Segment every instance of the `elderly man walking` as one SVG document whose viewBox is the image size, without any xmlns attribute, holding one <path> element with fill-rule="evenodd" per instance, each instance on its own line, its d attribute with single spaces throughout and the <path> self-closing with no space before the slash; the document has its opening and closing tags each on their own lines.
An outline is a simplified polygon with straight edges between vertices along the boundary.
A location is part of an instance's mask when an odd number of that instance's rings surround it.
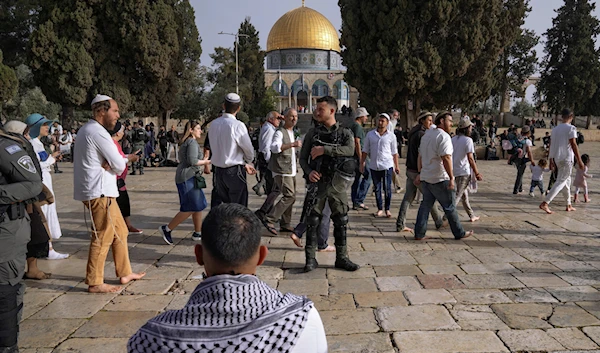
<svg viewBox="0 0 600 353">
<path fill-rule="evenodd" d="M 293 208 L 296 198 L 296 176 L 297 172 L 296 151 L 303 145 L 300 140 L 296 141 L 293 129 L 296 125 L 298 119 L 298 115 L 296 109 L 289 109 L 286 113 L 284 119 L 284 125 L 275 132 L 270 148 L 272 153 L 269 163 L 269 168 L 273 174 L 275 185 L 271 194 L 276 192 L 282 194 L 282 198 L 279 201 L 272 209 L 266 217 L 267 222 L 265 226 L 273 235 L 279 235 L 274 226 L 274 222 L 280 221 L 280 231 L 290 233 L 294 232 L 291 224 L 291 220 Z"/>
<path fill-rule="evenodd" d="M 423 200 L 419 209 L 415 229 L 415 240 L 429 239 L 425 235 L 427 228 L 428 217 L 436 199 L 442 206 L 456 240 L 472 236 L 473 231 L 465 232 L 461 224 L 456 210 L 455 197 L 455 184 L 452 159 L 453 147 L 449 133 L 452 127 L 452 115 L 448 112 L 444 112 L 437 115 L 435 121 L 437 128 L 427 132 L 421 140 L 418 161 L 419 175 L 415 178 L 415 183 L 422 183 Z"/>
<path fill-rule="evenodd" d="M 234 93 L 228 93 L 224 100 L 223 107 L 225 111 L 222 116 L 214 120 L 210 126 L 208 136 L 210 141 L 212 156 L 211 160 L 215 170 L 215 183 L 214 194 L 211 198 L 211 208 L 217 206 L 221 203 L 237 203 L 248 207 L 247 174 L 253 175 L 257 172 L 252 164 L 254 157 L 254 149 L 246 126 L 235 117 L 241 108 L 241 97 Z"/>
<path fill-rule="evenodd" d="M 280 189 L 274 188 L 275 183 L 273 173 L 270 167 L 270 162 L 272 155 L 271 147 L 273 140 L 275 134 L 280 125 L 281 117 L 279 113 L 275 111 L 272 111 L 267 114 L 265 123 L 261 127 L 259 138 L 259 146 L 257 159 L 258 169 L 262 179 L 264 179 L 267 197 L 260 209 L 255 212 L 257 216 L 266 227 L 267 221 L 266 216 L 273 208 L 275 202 L 281 193 Z"/>
<path fill-rule="evenodd" d="M 142 278 L 146 273 L 133 273 L 131 268 L 128 251 L 127 238 L 129 232 L 116 200 L 119 195 L 116 177 L 124 172 L 128 162 L 134 162 L 138 160 L 137 155 L 129 155 L 128 159 L 122 157 L 112 139 L 108 131 L 113 130 L 119 117 L 119 109 L 116 101 L 106 95 L 99 95 L 94 98 L 91 105 L 93 118 L 79 130 L 75 147 L 74 170 L 74 199 L 83 202 L 89 213 L 92 230 L 85 281 L 90 293 L 105 293 L 118 291 L 122 287 L 104 284 L 104 270 L 105 262 L 109 249 L 112 250 L 116 273 L 122 284 Z"/>
<path fill-rule="evenodd" d="M 386 113 L 379 114 L 377 129 L 369 132 L 365 138 L 364 149 L 361 156 L 360 169 L 361 173 L 364 172 L 367 156 L 371 159 L 369 166 L 373 180 L 378 211 L 374 216 L 391 218 L 390 210 L 392 193 L 391 187 L 393 175 L 399 173 L 398 161 L 397 142 L 395 135 L 387 129 L 390 122 L 390 116 Z M 385 205 L 383 204 L 382 195 L 382 190 L 385 196 Z"/>
<path fill-rule="evenodd" d="M 575 126 L 571 124 L 574 117 L 573 113 L 568 109 L 562 110 L 562 123 L 552 129 L 552 140 L 549 154 L 551 169 L 558 171 L 556 181 L 546 196 L 545 200 L 540 204 L 539 208 L 550 214 L 554 212 L 550 210 L 549 205 L 561 190 L 562 191 L 566 202 L 566 212 L 575 211 L 571 204 L 571 199 L 570 188 L 572 167 L 575 159 L 580 169 L 584 170 L 584 165 L 581 158 L 577 144 L 577 130 Z"/>
</svg>

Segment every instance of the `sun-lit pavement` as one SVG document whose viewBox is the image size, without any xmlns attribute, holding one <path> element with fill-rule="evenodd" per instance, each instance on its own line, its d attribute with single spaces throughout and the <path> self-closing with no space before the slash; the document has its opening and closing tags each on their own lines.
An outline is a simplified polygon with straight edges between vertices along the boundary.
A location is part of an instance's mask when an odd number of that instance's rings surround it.
<svg viewBox="0 0 600 353">
<path fill-rule="evenodd" d="M 307 295 L 315 302 L 324 323 L 331 352 L 417 352 L 600 351 L 600 243 L 599 180 L 589 179 L 592 203 L 575 205 L 577 212 L 567 214 L 561 201 L 553 203 L 554 215 L 547 215 L 537 208 L 541 197 L 530 198 L 527 194 L 511 195 L 516 170 L 504 161 L 482 162 L 478 163 L 485 179 L 470 200 L 481 220 L 474 224 L 464 223 L 466 230 L 475 230 L 475 236 L 464 241 L 454 241 L 449 229 L 427 233 L 435 238 L 425 243 L 412 241 L 411 233 L 395 233 L 395 219 L 373 218 L 374 196 L 368 196 L 369 211 L 351 211 L 349 237 L 351 259 L 363 266 L 358 272 L 345 272 L 333 269 L 334 253 L 318 253 L 320 268 L 308 274 L 301 273 L 305 254 L 285 236 L 262 238 L 271 251 L 257 275 L 281 291 Z M 166 245 L 157 233 L 157 227 L 169 221 L 179 207 L 174 178 L 175 168 L 147 168 L 145 176 L 128 176 L 127 183 L 131 199 L 134 226 L 144 229 L 144 235 L 129 236 L 130 255 L 134 271 L 147 271 L 147 277 L 129 285 L 119 294 L 87 294 L 84 280 L 89 238 L 82 204 L 72 199 L 72 169 L 70 163 L 61 163 L 62 174 L 53 176 L 59 214 L 64 236 L 54 243 L 57 251 L 71 253 L 69 260 L 40 261 L 40 268 L 53 273 L 50 280 L 28 282 L 19 344 L 23 352 L 124 352 L 127 340 L 146 320 L 165 310 L 181 308 L 201 278 L 202 268 L 194 262 L 191 219 L 174 232 L 175 246 Z M 587 142 L 581 148 L 591 156 L 590 173 L 600 176 L 600 143 Z M 105 270 L 107 282 L 117 284 L 110 253 Z M 393 194 L 392 213 L 396 216 L 403 194 Z M 257 209 L 265 198 L 251 194 L 250 209 Z M 408 226 L 414 225 L 418 203 L 408 213 Z M 297 201 L 293 219 L 299 219 L 302 203 Z M 530 173 L 526 172 L 523 186 L 529 187 Z M 466 221 L 466 215 L 459 205 L 461 220 Z"/>
</svg>

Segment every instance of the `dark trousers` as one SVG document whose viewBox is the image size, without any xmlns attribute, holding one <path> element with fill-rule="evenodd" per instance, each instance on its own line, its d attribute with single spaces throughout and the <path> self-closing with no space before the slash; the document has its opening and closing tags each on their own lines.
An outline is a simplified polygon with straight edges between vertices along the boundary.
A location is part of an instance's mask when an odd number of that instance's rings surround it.
<svg viewBox="0 0 600 353">
<path fill-rule="evenodd" d="M 166 143 L 165 145 L 163 145 L 161 143 L 160 148 L 162 158 L 166 159 L 165 160 L 165 162 L 168 158 L 167 157 L 167 147 Z"/>
<path fill-rule="evenodd" d="M 267 193 L 267 197 L 259 211 L 265 215 L 270 213 L 274 206 L 275 202 L 280 195 L 282 190 L 275 186 L 273 175 L 271 171 L 266 168 L 262 173 L 261 171 L 262 177 L 266 184 L 265 188 Z"/>
<path fill-rule="evenodd" d="M 318 250 L 322 250 L 328 247 L 328 240 L 330 228 L 331 218 L 331 211 L 328 202 L 322 212 L 322 219 L 319 228 L 319 233 L 317 238 Z M 299 223 L 294 229 L 294 234 L 300 238 L 302 238 L 307 229 L 306 223 Z"/>
<path fill-rule="evenodd" d="M 523 176 L 526 169 L 527 162 L 529 162 L 529 160 L 524 158 L 516 161 L 517 170 L 517 174 L 513 190 L 513 194 L 515 194 L 519 192 L 522 192 L 523 188 L 522 184 L 523 182 Z"/>
<path fill-rule="evenodd" d="M 385 203 L 385 209 L 386 211 L 390 210 L 392 192 L 391 190 L 392 178 L 394 171 L 392 167 L 387 170 L 378 171 L 371 169 L 371 173 L 373 181 L 376 199 L 378 210 L 384 210 L 384 206 L 382 198 L 382 188 L 384 193 Z"/>
<path fill-rule="evenodd" d="M 530 193 L 533 193 L 536 186 L 540 191 L 542 195 L 543 195 L 545 191 L 544 190 L 543 180 L 538 181 L 532 180 L 531 183 L 530 189 Z"/>
<path fill-rule="evenodd" d="M 222 203 L 235 203 L 248 207 L 248 193 L 246 179 L 246 171 L 243 165 L 238 165 L 227 168 L 223 168 L 215 167 L 215 176 L 214 180 L 216 184 L 214 191 L 218 198 L 211 197 L 211 209 Z"/>
<path fill-rule="evenodd" d="M 443 181 L 438 183 L 432 184 L 422 181 L 421 190 L 423 194 L 423 201 L 420 206 L 418 213 L 414 231 L 415 231 L 415 238 L 420 239 L 426 236 L 428 218 L 435 201 L 437 200 L 441 205 L 447 218 L 453 234 L 456 239 L 464 238 L 465 232 L 460 222 L 456 208 L 456 204 L 455 200 L 456 192 L 455 190 L 448 190 L 449 181 Z"/>
</svg>

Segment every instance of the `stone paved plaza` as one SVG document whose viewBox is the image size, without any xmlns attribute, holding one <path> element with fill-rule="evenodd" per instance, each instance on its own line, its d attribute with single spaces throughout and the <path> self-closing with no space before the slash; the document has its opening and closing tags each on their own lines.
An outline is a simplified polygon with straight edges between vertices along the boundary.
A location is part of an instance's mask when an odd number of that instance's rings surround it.
<svg viewBox="0 0 600 353">
<path fill-rule="evenodd" d="M 464 241 L 454 241 L 449 229 L 428 232 L 434 239 L 425 243 L 412 240 L 411 233 L 395 233 L 395 219 L 373 219 L 374 196 L 368 197 L 369 211 L 351 211 L 348 238 L 351 259 L 363 266 L 358 272 L 345 272 L 333 269 L 335 253 L 318 253 L 320 268 L 308 274 L 302 273 L 305 253 L 284 236 L 262 238 L 271 251 L 265 264 L 256 275 L 281 291 L 307 295 L 315 302 L 324 323 L 331 352 L 600 352 L 600 243 L 599 180 L 590 179 L 592 204 L 576 204 L 577 212 L 566 214 L 562 201 L 551 204 L 556 214 L 547 215 L 537 208 L 541 197 L 530 198 L 527 194 L 511 195 L 516 170 L 504 161 L 478 163 L 485 179 L 472 197 L 472 205 L 481 220 L 474 224 L 464 223 L 466 230 L 475 230 L 475 236 Z M 127 285 L 120 294 L 87 294 L 84 280 L 89 238 L 82 204 L 72 200 L 72 169 L 70 163 L 61 163 L 62 174 L 53 176 L 62 228 L 65 235 L 54 243 L 57 251 L 71 253 L 69 260 L 40 261 L 40 268 L 52 273 L 51 280 L 28 281 L 20 339 L 21 352 L 124 352 L 127 340 L 145 321 L 164 310 L 181 308 L 202 277 L 202 268 L 194 262 L 191 219 L 174 232 L 175 246 L 167 246 L 157 234 L 157 226 L 168 222 L 178 209 L 178 199 L 174 179 L 175 168 L 146 169 L 145 176 L 128 176 L 127 183 L 132 201 L 134 225 L 145 230 L 143 235 L 128 237 L 133 271 L 147 271 L 145 279 Z M 600 176 L 600 143 L 587 142 L 581 148 L 591 156 L 590 173 Z M 106 267 L 107 282 L 117 284 L 112 262 L 108 261 Z M 294 214 L 295 221 L 299 218 L 304 192 L 300 191 Z M 392 213 L 397 214 L 402 194 L 393 194 Z M 265 198 L 252 195 L 249 203 L 254 211 Z M 418 203 L 408 213 L 408 225 L 413 227 Z M 530 173 L 526 171 L 524 184 L 529 187 Z M 468 219 L 460 206 L 461 221 Z"/>
</svg>

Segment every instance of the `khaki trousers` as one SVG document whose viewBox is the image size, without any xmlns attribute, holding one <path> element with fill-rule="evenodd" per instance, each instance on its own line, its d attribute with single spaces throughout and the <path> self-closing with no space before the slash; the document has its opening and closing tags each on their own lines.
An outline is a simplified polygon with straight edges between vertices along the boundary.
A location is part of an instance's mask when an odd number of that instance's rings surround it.
<svg viewBox="0 0 600 353">
<path fill-rule="evenodd" d="M 112 249 L 113 256 L 115 267 L 117 277 L 125 277 L 132 273 L 128 252 L 127 240 L 128 230 L 115 198 L 109 197 L 103 197 L 83 202 L 90 212 L 92 232 L 86 272 L 86 283 L 90 286 L 96 286 L 104 283 L 104 270 L 105 262 L 109 249 Z"/>
<path fill-rule="evenodd" d="M 282 197 L 267 216 L 267 221 L 270 223 L 274 223 L 280 220 L 280 227 L 282 228 L 293 229 L 291 222 L 293 208 L 296 198 L 296 178 L 294 177 L 276 175 L 278 176 L 274 176 L 274 190 L 280 190 Z"/>
</svg>

